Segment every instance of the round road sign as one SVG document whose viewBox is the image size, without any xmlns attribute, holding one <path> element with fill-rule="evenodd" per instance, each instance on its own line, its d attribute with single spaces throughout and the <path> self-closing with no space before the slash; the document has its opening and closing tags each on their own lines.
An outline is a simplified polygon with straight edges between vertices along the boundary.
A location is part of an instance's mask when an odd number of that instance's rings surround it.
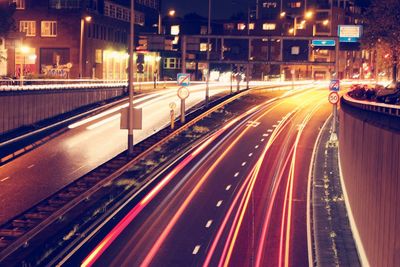
<svg viewBox="0 0 400 267">
<path fill-rule="evenodd" d="M 170 109 L 175 109 L 176 107 L 176 103 L 174 102 L 170 102 L 169 105 Z"/>
<path fill-rule="evenodd" d="M 331 104 L 337 104 L 339 101 L 339 94 L 336 92 L 331 92 L 329 95 L 328 99 Z"/>
<path fill-rule="evenodd" d="M 183 100 L 189 97 L 189 93 L 190 94 L 188 89 L 185 87 L 180 87 L 178 90 L 178 97 L 182 100 Z"/>
</svg>

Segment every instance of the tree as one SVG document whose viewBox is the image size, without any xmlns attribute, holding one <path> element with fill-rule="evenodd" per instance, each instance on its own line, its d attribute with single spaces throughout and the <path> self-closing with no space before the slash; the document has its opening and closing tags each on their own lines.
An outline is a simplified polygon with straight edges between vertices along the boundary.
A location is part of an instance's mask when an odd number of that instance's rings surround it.
<svg viewBox="0 0 400 267">
<path fill-rule="evenodd" d="M 0 0 L 0 37 L 5 37 L 10 31 L 15 30 L 15 22 L 13 18 L 13 14 L 14 14 L 16 8 L 15 3 L 10 5 L 8 1 L 2 1 Z"/>
<path fill-rule="evenodd" d="M 392 63 L 393 73 L 393 80 L 397 81 L 397 68 L 399 56 L 398 55 L 400 51 L 400 0 L 372 0 L 371 4 L 368 8 L 364 20 L 365 29 L 364 31 L 363 44 L 371 48 L 378 48 L 387 47 Z"/>
</svg>

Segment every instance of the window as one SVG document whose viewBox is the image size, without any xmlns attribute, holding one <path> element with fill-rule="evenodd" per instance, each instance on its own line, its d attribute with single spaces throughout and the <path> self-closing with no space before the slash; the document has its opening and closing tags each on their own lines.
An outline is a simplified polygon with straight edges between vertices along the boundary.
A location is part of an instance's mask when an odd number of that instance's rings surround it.
<svg viewBox="0 0 400 267">
<path fill-rule="evenodd" d="M 275 30 L 276 28 L 276 24 L 274 23 L 264 23 L 263 26 L 263 30 Z"/>
<path fill-rule="evenodd" d="M 207 31 L 208 27 L 206 26 L 201 26 L 200 33 L 202 35 L 206 35 L 207 33 Z"/>
<path fill-rule="evenodd" d="M 249 26 L 249 30 L 254 30 L 255 28 L 255 23 L 250 23 Z"/>
<path fill-rule="evenodd" d="M 246 27 L 247 26 L 243 23 L 238 23 L 237 25 L 237 29 L 240 30 L 240 31 L 245 29 Z"/>
<path fill-rule="evenodd" d="M 25 32 L 26 34 L 26 36 L 36 36 L 36 21 L 20 21 L 19 30 L 21 32 Z"/>
<path fill-rule="evenodd" d="M 57 35 L 57 22 L 55 21 L 42 21 L 41 24 L 41 36 L 44 37 L 56 37 Z"/>
<path fill-rule="evenodd" d="M 224 25 L 224 29 L 227 30 L 233 30 L 234 28 L 234 24 L 232 23 L 225 23 Z"/>
<path fill-rule="evenodd" d="M 171 28 L 171 35 L 179 35 L 180 31 L 180 26 L 178 25 L 172 25 Z"/>
<path fill-rule="evenodd" d="M 300 8 L 302 5 L 302 3 L 298 1 L 299 2 L 289 2 L 288 5 L 290 8 Z"/>
<path fill-rule="evenodd" d="M 181 63 L 180 59 L 176 58 L 164 58 L 164 69 L 180 69 L 181 67 Z"/>
<path fill-rule="evenodd" d="M 80 0 L 50 0 L 49 3 L 49 7 L 53 9 L 75 9 L 80 8 Z"/>
<path fill-rule="evenodd" d="M 12 0 L 12 2 L 16 4 L 16 9 L 25 9 L 25 0 Z"/>
<path fill-rule="evenodd" d="M 295 46 L 291 47 L 291 54 L 294 55 L 299 55 L 300 53 L 300 47 L 298 46 Z"/>
<path fill-rule="evenodd" d="M 95 63 L 101 64 L 102 62 L 102 55 L 103 57 L 102 53 L 102 50 L 100 49 L 96 49 L 95 52 Z"/>
</svg>

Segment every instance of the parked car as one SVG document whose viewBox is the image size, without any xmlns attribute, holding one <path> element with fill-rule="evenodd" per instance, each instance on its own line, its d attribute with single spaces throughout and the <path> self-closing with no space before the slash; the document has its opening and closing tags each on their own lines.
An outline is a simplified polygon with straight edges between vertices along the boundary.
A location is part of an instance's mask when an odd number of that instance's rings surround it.
<svg viewBox="0 0 400 267">
<path fill-rule="evenodd" d="M 400 82 L 396 82 L 390 84 L 384 88 L 377 91 L 376 94 L 376 99 L 378 102 L 387 103 L 392 103 L 397 96 L 400 92 Z M 390 101 L 391 102 L 386 102 L 386 101 Z"/>
</svg>

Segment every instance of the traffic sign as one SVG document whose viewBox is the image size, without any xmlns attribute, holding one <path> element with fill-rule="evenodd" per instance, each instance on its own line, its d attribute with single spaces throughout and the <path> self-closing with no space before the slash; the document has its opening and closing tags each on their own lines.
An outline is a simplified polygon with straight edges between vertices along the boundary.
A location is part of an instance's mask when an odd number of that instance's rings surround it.
<svg viewBox="0 0 400 267">
<path fill-rule="evenodd" d="M 335 46 L 336 44 L 335 40 L 326 40 L 314 39 L 316 40 L 312 40 L 312 45 L 315 46 Z"/>
<path fill-rule="evenodd" d="M 331 80 L 330 82 L 329 89 L 330 91 L 334 91 L 338 92 L 340 89 L 340 80 L 334 79 L 336 80 Z"/>
<path fill-rule="evenodd" d="M 178 90 L 178 97 L 182 100 L 184 100 L 189 97 L 189 93 L 190 94 L 188 89 L 185 87 L 180 87 Z"/>
<path fill-rule="evenodd" d="M 177 82 L 179 86 L 189 86 L 190 84 L 190 74 L 186 73 L 178 73 L 177 76 Z"/>
<path fill-rule="evenodd" d="M 336 105 L 339 101 L 339 94 L 336 92 L 331 92 L 329 95 L 328 99 L 331 104 Z"/>
</svg>

